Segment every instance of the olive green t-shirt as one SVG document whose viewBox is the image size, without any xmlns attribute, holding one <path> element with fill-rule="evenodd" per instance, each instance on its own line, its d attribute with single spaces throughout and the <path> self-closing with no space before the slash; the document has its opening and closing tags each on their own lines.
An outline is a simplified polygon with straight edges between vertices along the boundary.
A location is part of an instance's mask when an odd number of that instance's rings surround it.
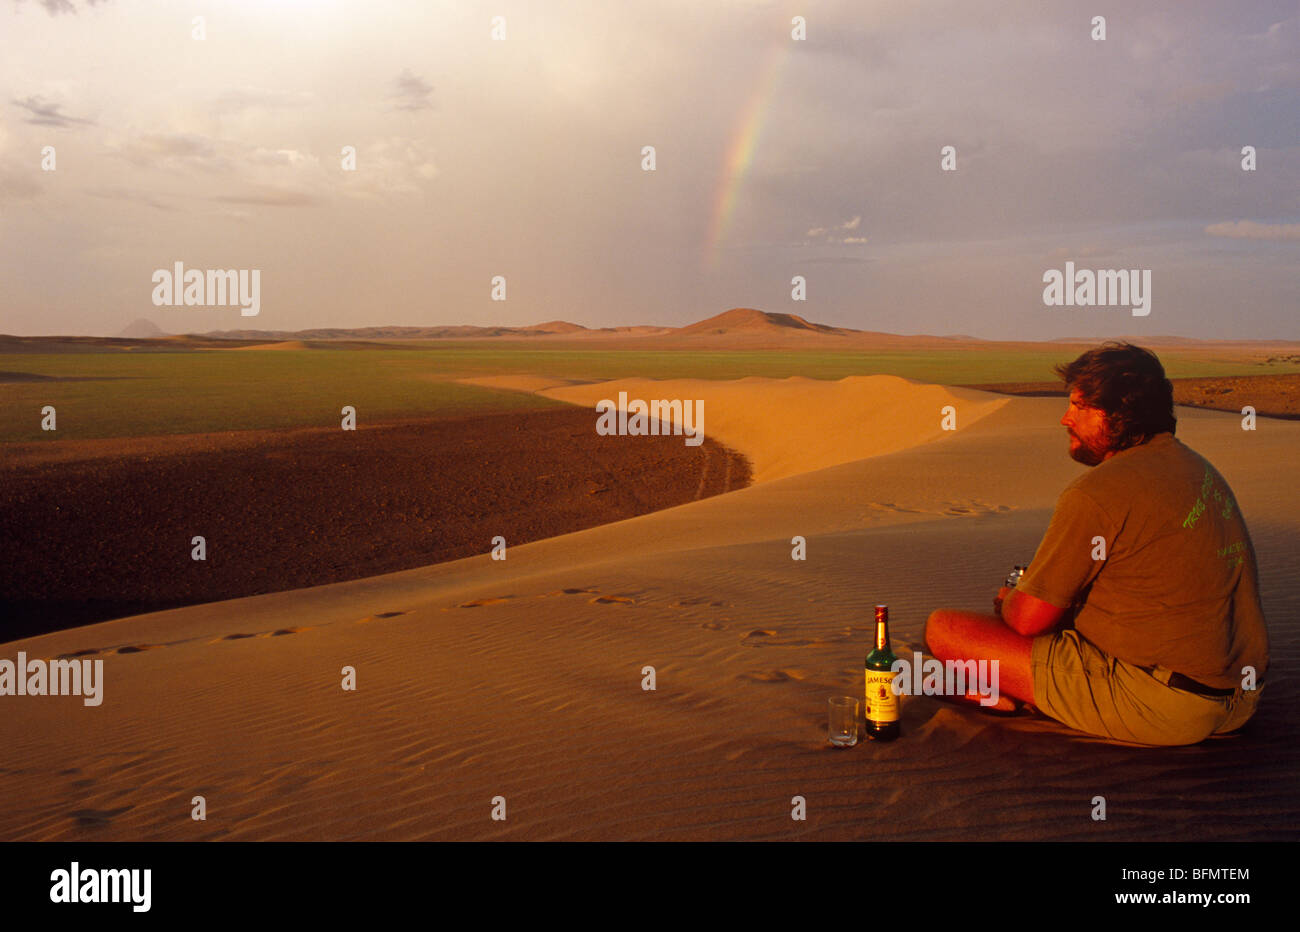
<svg viewBox="0 0 1300 932">
<path fill-rule="evenodd" d="M 1060 496 L 1048 530 L 1017 589 L 1060 608 L 1076 607 L 1075 626 L 1080 634 L 1112 656 L 1140 666 L 1159 665 L 1217 689 L 1241 686 L 1243 666 L 1252 666 L 1261 681 L 1268 662 L 1268 641 L 1259 594 L 1256 556 L 1245 524 L 1227 482 L 1208 462 L 1167 432 L 1116 454 L 1071 483 Z"/>
</svg>

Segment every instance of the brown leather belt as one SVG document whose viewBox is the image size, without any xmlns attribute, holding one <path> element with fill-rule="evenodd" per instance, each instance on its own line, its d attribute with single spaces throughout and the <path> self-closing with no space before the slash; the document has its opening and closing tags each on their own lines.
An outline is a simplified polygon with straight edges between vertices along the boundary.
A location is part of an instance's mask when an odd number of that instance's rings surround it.
<svg viewBox="0 0 1300 932">
<path fill-rule="evenodd" d="M 1236 692 L 1236 688 L 1215 688 L 1200 683 L 1180 673 L 1168 671 L 1168 679 L 1162 681 L 1170 687 L 1183 690 L 1209 698 L 1220 698 L 1233 696 Z M 1147 668 L 1158 679 L 1162 679 L 1158 672 L 1164 669 L 1157 667 Z"/>
<path fill-rule="evenodd" d="M 1172 673 L 1167 684 L 1171 687 L 1188 691 L 1204 696 L 1213 698 L 1220 697 L 1229 697 L 1235 694 L 1236 688 L 1216 688 L 1207 686 L 1178 673 Z"/>
</svg>

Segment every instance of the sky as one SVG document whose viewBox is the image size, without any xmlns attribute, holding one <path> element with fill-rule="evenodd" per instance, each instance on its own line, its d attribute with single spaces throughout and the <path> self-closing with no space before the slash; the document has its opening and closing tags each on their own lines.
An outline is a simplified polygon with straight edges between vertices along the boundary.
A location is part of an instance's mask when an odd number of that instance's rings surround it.
<svg viewBox="0 0 1300 932">
<path fill-rule="evenodd" d="M 1300 5 L 1290 2 L 901 0 L 629 0 L 625 2 L 345 0 L 0 0 L 0 333 L 113 335 L 141 316 L 168 332 L 394 325 L 526 325 L 559 318 L 587 326 L 684 325 L 734 307 L 753 307 L 853 329 L 1010 339 L 1157 334 L 1219 339 L 1300 339 Z M 247 318 L 234 306 L 155 306 L 153 273 L 179 262 L 187 269 L 260 269 L 260 314 Z M 1045 306 L 1045 272 L 1075 268 L 1151 270 L 1150 314 L 1137 318 L 1127 306 Z M 1256 170 L 1242 170 L 1242 147 L 1255 147 Z M 955 149 L 955 171 L 942 168 L 943 147 Z M 493 300 L 493 277 L 505 278 L 505 300 Z M 791 299 L 799 275 L 806 300 Z"/>
</svg>

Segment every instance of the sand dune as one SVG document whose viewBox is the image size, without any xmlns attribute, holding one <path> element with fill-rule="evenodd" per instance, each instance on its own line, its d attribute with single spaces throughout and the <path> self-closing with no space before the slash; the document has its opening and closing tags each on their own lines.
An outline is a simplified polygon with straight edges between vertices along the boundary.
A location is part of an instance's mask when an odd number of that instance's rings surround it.
<svg viewBox="0 0 1300 932">
<path fill-rule="evenodd" d="M 250 350 L 263 351 L 303 350 L 308 348 L 307 344 L 303 341 L 299 340 L 288 340 L 254 345 L 230 347 L 231 350 L 238 351 Z"/>
<path fill-rule="evenodd" d="M 704 434 L 747 455 L 753 465 L 755 482 L 769 481 L 903 449 L 941 437 L 944 408 L 952 405 L 958 426 L 972 424 L 1006 404 L 1008 399 L 978 391 L 923 384 L 893 376 L 875 375 L 832 381 L 795 377 L 777 381 L 753 377 L 730 382 L 696 379 L 664 380 L 632 379 L 534 390 L 553 398 L 592 407 L 601 399 L 617 400 L 621 391 L 630 399 L 695 399 L 704 400 Z"/>
<path fill-rule="evenodd" d="M 480 557 L 364 580 L 142 616 L 4 645 L 0 656 L 78 654 L 105 660 L 104 705 L 86 709 L 77 698 L 7 698 L 0 734 L 6 791 L 0 804 L 0 839 L 860 839 L 1295 840 L 1299 834 L 1295 662 L 1300 491 L 1281 478 L 1300 442 L 1300 423 L 1265 421 L 1250 435 L 1233 415 L 1180 409 L 1179 436 L 1214 461 L 1233 486 L 1258 546 L 1276 671 L 1250 734 L 1193 748 L 1155 750 L 1098 743 L 1041 719 L 994 719 L 918 697 L 904 703 L 902 740 L 836 752 L 825 745 L 825 699 L 858 692 L 874 602 L 890 604 L 898 653 L 918 643 L 925 614 L 939 603 L 985 607 L 1009 566 L 1031 556 L 1060 488 L 1083 469 L 1066 457 L 1057 399 L 997 399 L 919 385 L 853 384 L 826 387 L 749 380 L 740 386 L 671 386 L 706 398 L 706 431 L 756 455 L 766 480 L 739 492 L 516 548 L 502 562 Z M 801 425 L 816 419 L 859 456 L 874 436 L 878 455 L 816 470 L 840 455 Z M 759 418 L 730 408 L 741 397 L 784 420 L 792 440 L 784 449 Z M 956 399 L 958 431 L 930 433 L 887 405 L 935 425 L 944 399 Z M 1107 796 L 1109 821 L 1089 819 L 1091 798 Z M 790 559 L 794 535 L 807 537 L 807 561 Z M 194 795 L 207 798 L 207 821 L 188 816 Z M 339 688 L 344 665 L 356 667 L 357 691 Z M 789 817 L 796 794 L 806 799 L 807 821 Z M 507 799 L 507 820 L 490 818 L 496 796 Z M 655 667 L 657 690 L 642 690 L 646 666 Z"/>
</svg>

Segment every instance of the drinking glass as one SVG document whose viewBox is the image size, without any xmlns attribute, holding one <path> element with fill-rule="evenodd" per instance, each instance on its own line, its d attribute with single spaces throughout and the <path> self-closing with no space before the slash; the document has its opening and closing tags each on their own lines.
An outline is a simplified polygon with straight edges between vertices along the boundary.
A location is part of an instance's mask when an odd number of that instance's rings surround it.
<svg viewBox="0 0 1300 932">
<path fill-rule="evenodd" d="M 852 747 L 858 742 L 859 700 L 853 697 L 839 696 L 828 699 L 828 740 L 833 747 Z"/>
</svg>

